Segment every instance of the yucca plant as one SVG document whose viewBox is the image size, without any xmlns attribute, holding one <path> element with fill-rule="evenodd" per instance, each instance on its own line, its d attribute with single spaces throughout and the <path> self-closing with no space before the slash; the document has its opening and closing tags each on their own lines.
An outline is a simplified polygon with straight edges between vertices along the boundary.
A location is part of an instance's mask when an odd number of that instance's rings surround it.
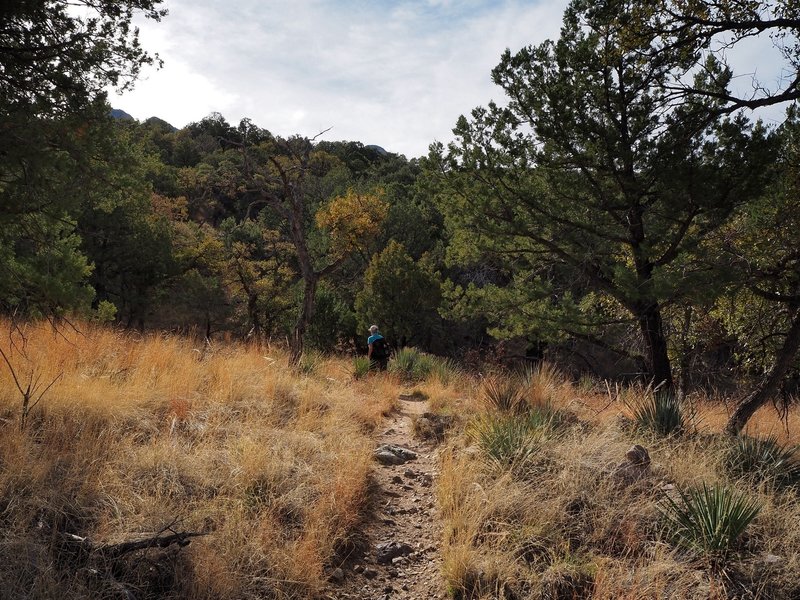
<svg viewBox="0 0 800 600">
<path fill-rule="evenodd" d="M 657 506 L 664 519 L 666 531 L 673 543 L 698 554 L 713 564 L 719 566 L 723 564 L 733 549 L 737 540 L 761 510 L 761 505 L 756 501 L 720 485 L 708 486 L 704 483 L 701 488 L 693 488 L 686 491 L 678 489 L 678 500 L 668 496 Z"/>
<path fill-rule="evenodd" d="M 369 373 L 370 365 L 370 360 L 365 356 L 358 356 L 353 359 L 353 377 L 356 379 L 360 379 L 364 377 Z"/>
<path fill-rule="evenodd" d="M 503 415 L 498 417 L 486 416 L 474 422 L 468 430 L 469 435 L 479 447 L 487 460 L 504 468 L 517 466 L 526 462 L 538 451 L 542 437 L 542 429 L 536 424 L 523 417 L 517 416 Z"/>
<path fill-rule="evenodd" d="M 676 435 L 683 433 L 687 428 L 692 419 L 691 414 L 686 411 L 674 393 L 667 390 L 653 390 L 647 388 L 644 393 L 633 400 L 627 400 L 625 403 L 634 421 L 639 428 L 653 432 L 663 436 Z"/>
<path fill-rule="evenodd" d="M 732 475 L 751 479 L 757 482 L 765 482 L 780 487 L 787 487 L 800 485 L 800 458 L 797 447 L 786 447 L 779 444 L 776 436 L 754 437 L 744 435 L 735 437 L 725 456 L 725 467 Z"/>
<path fill-rule="evenodd" d="M 524 412 L 526 404 L 525 394 L 525 390 L 514 378 L 505 377 L 501 378 L 489 378 L 484 381 L 481 388 L 481 396 L 486 405 L 490 408 L 501 413 L 512 414 Z"/>
<path fill-rule="evenodd" d="M 434 357 L 418 350 L 414 348 L 402 348 L 395 353 L 388 366 L 388 370 L 392 373 L 398 374 L 403 379 L 409 381 L 421 381 L 426 379 L 434 369 L 436 361 Z"/>
</svg>

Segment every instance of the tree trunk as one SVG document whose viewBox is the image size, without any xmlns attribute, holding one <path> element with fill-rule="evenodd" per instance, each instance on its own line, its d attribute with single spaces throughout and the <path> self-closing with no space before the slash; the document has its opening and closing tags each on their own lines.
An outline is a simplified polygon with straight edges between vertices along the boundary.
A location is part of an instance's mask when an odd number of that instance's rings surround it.
<svg viewBox="0 0 800 600">
<path fill-rule="evenodd" d="M 315 308 L 315 298 L 317 286 L 319 279 L 318 275 L 314 274 L 305 276 L 304 289 L 301 310 L 290 341 L 290 366 L 298 366 L 303 352 L 304 340 L 304 336 L 313 316 Z"/>
<path fill-rule="evenodd" d="M 796 310 L 791 327 L 785 338 L 783 346 L 779 351 L 774 365 L 770 373 L 763 381 L 760 386 L 741 402 L 730 417 L 726 426 L 726 432 L 732 435 L 737 435 L 742 431 L 753 414 L 763 405 L 775 396 L 783 379 L 792 363 L 800 347 L 800 312 Z"/>
<path fill-rule="evenodd" d="M 648 367 L 647 376 L 653 387 L 666 390 L 672 390 L 674 386 L 673 381 L 669 356 L 667 349 L 667 341 L 664 333 L 663 324 L 658 303 L 653 302 L 643 306 L 639 311 L 637 315 L 644 341 L 647 349 Z"/>
</svg>

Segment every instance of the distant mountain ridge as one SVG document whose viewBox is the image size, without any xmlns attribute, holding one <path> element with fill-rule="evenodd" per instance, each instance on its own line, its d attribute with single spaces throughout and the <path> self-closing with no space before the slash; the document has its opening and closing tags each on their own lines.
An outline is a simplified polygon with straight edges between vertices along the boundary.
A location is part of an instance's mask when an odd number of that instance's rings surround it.
<svg viewBox="0 0 800 600">
<path fill-rule="evenodd" d="M 152 125 L 156 125 L 165 130 L 173 132 L 179 130 L 176 127 L 164 120 L 158 117 L 153 116 L 143 121 L 143 124 Z M 112 108 L 109 114 L 113 118 L 118 120 L 137 121 L 134 117 L 122 109 Z"/>
<path fill-rule="evenodd" d="M 115 119 L 120 120 L 131 120 L 131 121 L 135 120 L 133 116 L 123 110 L 119 109 L 112 108 L 110 112 L 110 116 Z"/>
</svg>

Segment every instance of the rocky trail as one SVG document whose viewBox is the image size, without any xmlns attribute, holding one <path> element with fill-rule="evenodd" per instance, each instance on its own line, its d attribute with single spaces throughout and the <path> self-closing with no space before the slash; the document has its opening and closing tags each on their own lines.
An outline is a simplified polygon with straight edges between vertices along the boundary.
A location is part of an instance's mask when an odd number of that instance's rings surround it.
<svg viewBox="0 0 800 600">
<path fill-rule="evenodd" d="M 421 600 L 447 598 L 441 573 L 441 559 L 440 552 L 441 528 L 437 514 L 434 487 L 438 469 L 438 450 L 435 443 L 418 441 L 413 434 L 413 421 L 428 411 L 428 401 L 412 395 L 401 395 L 398 408 L 387 420 L 382 433 L 378 436 L 369 517 L 363 528 L 364 541 L 333 574 L 330 599 Z"/>
</svg>

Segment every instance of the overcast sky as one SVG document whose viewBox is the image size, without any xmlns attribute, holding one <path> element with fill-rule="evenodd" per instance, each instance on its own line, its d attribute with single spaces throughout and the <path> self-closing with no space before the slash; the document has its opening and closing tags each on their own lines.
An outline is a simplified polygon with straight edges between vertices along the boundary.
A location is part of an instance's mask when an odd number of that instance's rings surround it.
<svg viewBox="0 0 800 600">
<path fill-rule="evenodd" d="M 165 64 L 162 70 L 148 69 L 131 93 L 110 95 L 111 106 L 125 110 L 140 121 L 155 115 L 179 127 L 220 111 L 232 125 L 248 116 L 256 125 L 281 135 L 299 134 L 313 136 L 331 127 L 322 139 L 359 141 L 412 157 L 424 155 L 433 140 L 448 141 L 458 116 L 493 99 L 502 101 L 502 90 L 491 83 L 490 73 L 506 47 L 514 50 L 558 36 L 565 0 L 165 0 L 170 15 L 158 23 L 146 20 L 140 25 L 144 48 L 159 53 Z M 749 64 L 763 63 L 763 42 L 736 49 Z M 775 69 L 774 63 L 752 68 L 762 77 Z"/>
<path fill-rule="evenodd" d="M 161 71 L 147 70 L 133 92 L 109 95 L 110 103 L 140 120 L 156 115 L 179 128 L 216 110 L 234 125 L 243 117 L 277 134 L 314 135 L 330 127 L 323 140 L 355 140 L 414 157 L 424 155 L 433 140 L 448 141 L 458 116 L 503 94 L 491 81 L 490 73 L 505 48 L 515 49 L 558 36 L 565 0 L 165 0 L 170 15 L 158 23 L 147 21 L 141 24 L 143 46 L 160 54 L 165 63 Z"/>
</svg>

